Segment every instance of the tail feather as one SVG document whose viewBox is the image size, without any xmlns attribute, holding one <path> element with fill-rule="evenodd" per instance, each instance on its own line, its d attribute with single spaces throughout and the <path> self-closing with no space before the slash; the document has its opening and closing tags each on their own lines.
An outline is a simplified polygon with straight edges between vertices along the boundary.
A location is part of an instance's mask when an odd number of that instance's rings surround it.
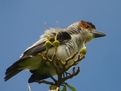
<svg viewBox="0 0 121 91">
<path fill-rule="evenodd" d="M 6 71 L 4 79 L 6 82 L 8 80 L 21 71 L 23 70 L 21 68 L 20 70 L 19 62 L 20 64 L 20 60 L 18 61 L 8 68 Z"/>
<path fill-rule="evenodd" d="M 17 70 L 12 71 L 7 74 L 6 75 L 4 79 L 6 82 L 8 80 L 21 71 L 23 70 L 19 70 L 15 69 Z"/>
<path fill-rule="evenodd" d="M 22 71 L 23 70 L 25 69 L 22 69 L 20 65 L 19 64 L 24 61 L 25 61 L 25 59 L 29 58 L 27 57 L 23 58 L 20 59 L 12 65 L 6 70 L 4 80 L 6 81 L 13 77 L 14 76 L 18 73 Z"/>
</svg>

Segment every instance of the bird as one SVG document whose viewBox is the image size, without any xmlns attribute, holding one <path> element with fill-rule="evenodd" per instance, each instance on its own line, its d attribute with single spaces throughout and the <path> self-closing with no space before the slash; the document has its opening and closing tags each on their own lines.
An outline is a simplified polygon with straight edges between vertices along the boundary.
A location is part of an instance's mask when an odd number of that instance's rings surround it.
<svg viewBox="0 0 121 91">
<path fill-rule="evenodd" d="M 49 78 L 55 75 L 57 75 L 56 69 L 57 68 L 59 67 L 63 69 L 63 64 L 64 66 L 65 71 L 69 69 L 73 64 L 74 63 L 78 64 L 80 62 L 76 60 L 80 57 L 82 58 L 85 57 L 87 51 L 86 46 L 88 42 L 96 38 L 103 37 L 106 35 L 106 34 L 102 32 L 96 31 L 96 28 L 94 24 L 88 21 L 82 20 L 75 22 L 64 28 L 51 28 L 46 30 L 40 37 L 40 39 L 31 46 L 26 49 L 17 61 L 7 68 L 4 79 L 6 81 L 10 79 L 17 74 L 22 71 L 28 69 L 32 74 L 28 80 L 28 83 L 31 83 L 41 81 L 41 80 Z M 55 67 L 53 66 L 56 66 L 56 68 Z"/>
</svg>

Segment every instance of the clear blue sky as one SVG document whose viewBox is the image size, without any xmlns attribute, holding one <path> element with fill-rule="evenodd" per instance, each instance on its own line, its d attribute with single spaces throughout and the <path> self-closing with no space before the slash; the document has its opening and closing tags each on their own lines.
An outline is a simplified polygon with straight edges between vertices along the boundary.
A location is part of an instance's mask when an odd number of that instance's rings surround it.
<svg viewBox="0 0 121 91">
<path fill-rule="evenodd" d="M 81 19 L 93 22 L 96 26 L 97 30 L 105 32 L 107 35 L 106 37 L 94 40 L 88 44 L 88 52 L 86 57 L 79 65 L 81 69 L 81 71 L 79 75 L 72 79 L 67 82 L 69 82 L 77 88 L 77 91 L 121 91 L 121 35 L 121 0 L 0 0 L 0 56 L 0 91 L 27 91 L 27 81 L 30 75 L 30 73 L 25 71 L 22 72 L 7 82 L 3 82 L 5 81 L 3 79 L 6 68 L 16 61 L 19 57 L 22 52 L 29 46 L 39 39 L 39 37 L 44 31 L 46 29 L 49 27 L 65 27 L 74 22 L 77 21 L 81 20 Z M 32 89 L 32 91 L 48 91 L 48 86 L 44 85 L 40 85 L 33 83 L 32 85 L 31 83 Z"/>
</svg>

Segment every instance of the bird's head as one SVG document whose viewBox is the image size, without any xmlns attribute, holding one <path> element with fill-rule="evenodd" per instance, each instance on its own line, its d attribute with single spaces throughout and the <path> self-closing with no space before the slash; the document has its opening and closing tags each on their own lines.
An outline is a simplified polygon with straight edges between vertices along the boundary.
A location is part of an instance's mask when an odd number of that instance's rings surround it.
<svg viewBox="0 0 121 91">
<path fill-rule="evenodd" d="M 96 31 L 96 29 L 95 25 L 90 22 L 86 21 L 83 21 L 83 20 L 79 22 L 78 25 L 78 30 L 84 31 L 83 32 L 83 33 L 86 37 L 86 41 L 90 41 L 90 40 L 95 38 L 104 37 L 106 35 L 104 33 Z"/>
</svg>

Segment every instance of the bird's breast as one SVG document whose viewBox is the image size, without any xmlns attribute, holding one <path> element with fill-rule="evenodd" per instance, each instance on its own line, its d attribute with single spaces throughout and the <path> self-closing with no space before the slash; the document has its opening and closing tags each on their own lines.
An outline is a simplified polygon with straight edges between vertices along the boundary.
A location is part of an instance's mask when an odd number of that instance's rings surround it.
<svg viewBox="0 0 121 91">
<path fill-rule="evenodd" d="M 76 57 L 78 56 L 80 51 L 81 47 L 82 44 L 75 43 L 78 41 L 76 41 L 72 39 L 72 40 L 69 41 L 63 44 L 58 46 L 56 51 L 54 47 L 50 49 L 49 48 L 48 54 L 51 58 L 52 54 L 53 56 L 55 52 L 55 57 L 56 55 L 57 59 L 62 61 L 65 62 L 65 60 L 66 60 L 70 57 L 74 55 L 76 52 L 77 54 L 78 55 L 74 57 L 72 60 L 73 61 L 77 60 L 78 57 Z"/>
</svg>

